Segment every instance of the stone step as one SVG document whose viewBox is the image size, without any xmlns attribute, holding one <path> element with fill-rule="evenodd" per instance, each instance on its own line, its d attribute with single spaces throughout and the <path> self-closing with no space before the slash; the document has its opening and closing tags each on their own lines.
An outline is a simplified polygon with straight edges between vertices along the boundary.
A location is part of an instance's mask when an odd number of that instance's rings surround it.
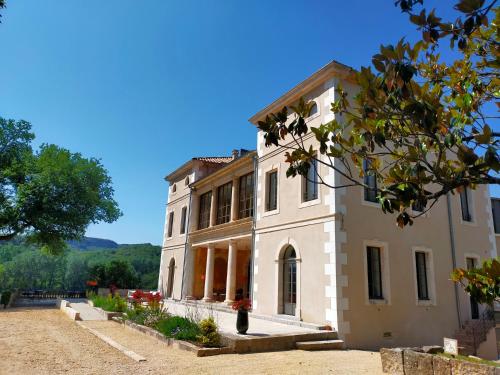
<svg viewBox="0 0 500 375">
<path fill-rule="evenodd" d="M 321 340 L 319 341 L 306 341 L 296 342 L 296 348 L 300 350 L 306 350 L 310 351 L 315 350 L 339 350 L 344 349 L 344 340 Z"/>
</svg>

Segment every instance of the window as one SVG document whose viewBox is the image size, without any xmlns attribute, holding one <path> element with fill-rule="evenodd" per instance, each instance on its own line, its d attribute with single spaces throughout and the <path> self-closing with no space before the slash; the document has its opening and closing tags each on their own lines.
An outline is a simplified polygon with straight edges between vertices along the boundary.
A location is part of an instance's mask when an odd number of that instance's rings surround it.
<svg viewBox="0 0 500 375">
<path fill-rule="evenodd" d="M 254 184 L 254 175 L 255 174 L 251 173 L 244 176 L 240 177 L 239 186 L 239 217 L 240 219 L 253 216 L 253 206 Z"/>
<path fill-rule="evenodd" d="M 370 300 L 379 300 L 383 299 L 382 280 L 381 248 L 377 247 L 368 246 L 366 249 L 367 254 L 367 266 L 368 288 L 368 296 Z"/>
<path fill-rule="evenodd" d="M 278 178 L 278 174 L 277 170 L 267 173 L 266 184 L 266 211 L 272 211 L 277 209 L 277 190 Z"/>
<path fill-rule="evenodd" d="M 176 190 L 176 184 L 173 184 L 172 188 L 172 192 L 174 192 L 175 194 Z"/>
<path fill-rule="evenodd" d="M 311 107 L 310 112 L 308 117 L 310 118 L 315 117 L 318 113 L 318 106 L 316 102 L 313 102 Z"/>
<path fill-rule="evenodd" d="M 200 196 L 199 220 L 198 227 L 199 229 L 203 229 L 209 227 L 210 223 L 210 217 L 211 201 L 212 195 L 211 191 L 210 191 Z"/>
<path fill-rule="evenodd" d="M 303 202 L 314 200 L 318 198 L 318 185 L 317 164 L 317 160 L 313 159 L 310 164 L 310 167 L 308 171 L 307 175 L 302 177 L 303 196 L 302 198 Z"/>
<path fill-rule="evenodd" d="M 181 216 L 181 221 L 180 234 L 185 234 L 186 229 L 187 211 L 187 207 L 183 207 L 182 209 Z"/>
<path fill-rule="evenodd" d="M 229 222 L 231 217 L 231 204 L 232 186 L 231 182 L 218 187 L 217 195 L 217 224 L 221 224 Z"/>
<path fill-rule="evenodd" d="M 364 200 L 371 202 L 377 202 L 377 185 L 376 176 L 372 172 L 370 165 L 371 165 L 371 161 L 367 159 L 363 160 L 364 180 L 364 184 L 368 186 L 364 188 Z"/>
<path fill-rule="evenodd" d="M 427 253 L 420 251 L 416 251 L 415 254 L 416 276 L 417 278 L 417 290 L 418 300 L 429 300 L 428 278 L 427 271 Z"/>
<path fill-rule="evenodd" d="M 172 237 L 173 225 L 174 216 L 174 212 L 173 211 L 169 213 L 168 224 L 168 231 L 167 235 L 168 237 Z"/>
<path fill-rule="evenodd" d="M 494 229 L 496 234 L 500 234 L 500 199 L 492 199 L 492 212 L 494 225 Z"/>
<path fill-rule="evenodd" d="M 465 187 L 464 187 L 462 191 L 460 193 L 460 198 L 462 213 L 462 220 L 468 222 L 472 222 L 473 218 L 472 217 L 471 207 L 470 196 L 470 192 L 469 188 Z"/>
<path fill-rule="evenodd" d="M 472 296 L 469 297 L 470 302 L 471 314 L 471 319 L 479 319 L 479 305 L 475 298 Z M 472 257 L 466 257 L 466 267 L 468 271 L 477 267 L 477 259 Z"/>
<path fill-rule="evenodd" d="M 184 184 L 185 182 L 185 186 L 188 186 L 190 182 L 189 176 L 188 175 L 185 179 Z"/>
</svg>

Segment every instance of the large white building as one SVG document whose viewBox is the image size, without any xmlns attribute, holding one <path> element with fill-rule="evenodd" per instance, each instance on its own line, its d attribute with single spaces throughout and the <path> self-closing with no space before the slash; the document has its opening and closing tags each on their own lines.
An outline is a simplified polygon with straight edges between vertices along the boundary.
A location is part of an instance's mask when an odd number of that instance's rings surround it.
<svg viewBox="0 0 500 375">
<path fill-rule="evenodd" d="M 257 131 L 256 151 L 239 150 L 227 157 L 198 157 L 188 161 L 166 177 L 169 187 L 159 285 L 166 297 L 177 300 L 196 299 L 211 303 L 227 303 L 237 298 L 248 297 L 252 299 L 254 311 L 263 315 L 330 326 L 337 331 L 348 347 L 374 349 L 382 346 L 440 344 L 444 336 L 452 337 L 458 329 L 472 319 L 481 318 L 482 309 L 450 281 L 450 272 L 456 267 L 471 267 L 497 254 L 488 189 L 483 186 L 441 199 L 429 213 L 417 219 L 413 226 L 401 230 L 395 227 L 395 217 L 384 213 L 363 188 L 335 189 L 308 183 L 301 177 L 287 178 L 283 149 L 264 147 L 263 133 Z M 254 125 L 268 114 L 294 103 L 301 97 L 315 102 L 315 108 L 308 121 L 308 126 L 317 126 L 331 120 L 330 104 L 335 100 L 336 87 L 340 82 L 345 90 L 353 92 L 352 69 L 337 62 L 331 62 L 252 117 L 249 121 Z M 330 184 L 342 185 L 342 177 L 320 164 L 319 173 Z M 316 142 L 311 133 L 306 139 L 306 145 Z"/>
</svg>

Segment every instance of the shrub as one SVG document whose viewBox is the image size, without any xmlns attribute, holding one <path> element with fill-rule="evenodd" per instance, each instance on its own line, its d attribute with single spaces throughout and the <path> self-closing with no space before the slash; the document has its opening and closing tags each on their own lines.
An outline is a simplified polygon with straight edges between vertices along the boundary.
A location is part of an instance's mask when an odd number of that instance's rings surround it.
<svg viewBox="0 0 500 375">
<path fill-rule="evenodd" d="M 1 296 L 0 305 L 3 305 L 5 309 L 6 308 L 9 302 L 11 297 L 11 292 L 9 291 L 5 291 L 7 292 L 3 292 Z"/>
<path fill-rule="evenodd" d="M 163 334 L 167 337 L 169 337 L 181 340 L 193 341 L 197 341 L 197 337 L 201 334 L 200 327 L 196 323 L 186 318 L 181 317 L 177 316 L 171 316 L 157 323 L 157 330 Z"/>
<path fill-rule="evenodd" d="M 93 303 L 95 307 L 99 307 L 106 311 L 115 312 L 123 312 L 127 309 L 127 304 L 125 299 L 116 294 L 114 296 L 110 294 L 106 297 L 101 296 L 90 293 L 89 298 Z"/>
<path fill-rule="evenodd" d="M 217 325 L 212 317 L 202 320 L 199 324 L 199 328 L 201 333 L 197 338 L 200 343 L 205 347 L 220 347 L 220 336 L 218 332 Z"/>
</svg>

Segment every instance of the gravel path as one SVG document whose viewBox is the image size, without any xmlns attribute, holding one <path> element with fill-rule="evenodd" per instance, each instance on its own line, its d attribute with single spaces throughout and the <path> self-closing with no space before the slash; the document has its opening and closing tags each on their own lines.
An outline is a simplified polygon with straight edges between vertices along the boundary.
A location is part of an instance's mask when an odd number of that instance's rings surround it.
<svg viewBox="0 0 500 375">
<path fill-rule="evenodd" d="M 382 374 L 379 354 L 365 351 L 329 351 L 315 352 L 293 351 L 237 355 L 225 355 L 203 358 L 198 358 L 187 352 L 166 347 L 154 339 L 132 331 L 113 322 L 101 321 L 84 322 L 146 358 L 146 362 L 136 362 L 114 349 L 68 318 L 57 309 L 18 308 L 0 311 L 0 374 L 145 374 L 169 373 L 182 374 L 202 373 L 209 374 Z"/>
</svg>

